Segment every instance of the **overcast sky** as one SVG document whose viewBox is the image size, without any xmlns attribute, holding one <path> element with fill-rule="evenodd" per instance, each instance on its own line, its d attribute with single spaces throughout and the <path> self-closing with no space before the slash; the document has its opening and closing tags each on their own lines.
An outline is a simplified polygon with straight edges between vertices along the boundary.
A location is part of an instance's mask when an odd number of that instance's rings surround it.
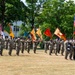
<svg viewBox="0 0 75 75">
<path fill-rule="evenodd" d="M 27 5 L 26 2 L 26 0 L 20 0 L 26 5 Z M 75 0 L 71 0 L 74 1 L 75 4 Z M 68 1 L 70 0 L 65 0 Z"/>
<path fill-rule="evenodd" d="M 20 0 L 23 1 L 25 3 L 26 0 Z M 75 3 L 75 0 L 71 0 L 74 1 Z M 68 1 L 70 0 L 65 0 Z"/>
</svg>

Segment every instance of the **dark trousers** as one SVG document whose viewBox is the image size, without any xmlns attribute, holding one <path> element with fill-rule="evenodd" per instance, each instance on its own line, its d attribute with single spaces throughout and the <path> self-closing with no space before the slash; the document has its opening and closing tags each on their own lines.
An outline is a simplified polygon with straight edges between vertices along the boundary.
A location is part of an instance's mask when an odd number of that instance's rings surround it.
<svg viewBox="0 0 75 75">
<path fill-rule="evenodd" d="M 24 46 L 22 46 L 21 54 L 22 53 L 24 53 Z"/>
<path fill-rule="evenodd" d="M 30 48 L 29 46 L 27 52 L 30 53 Z"/>
<path fill-rule="evenodd" d="M 9 48 L 9 53 L 8 53 L 11 57 L 12 52 L 12 48 Z"/>
<path fill-rule="evenodd" d="M 1 48 L 0 50 L 0 54 L 2 57 L 3 49 L 4 48 Z"/>
<path fill-rule="evenodd" d="M 75 61 L 75 49 L 74 52 L 73 58 Z"/>
<path fill-rule="evenodd" d="M 34 53 L 36 53 L 36 47 L 33 48 Z"/>
<path fill-rule="evenodd" d="M 67 59 L 68 58 L 68 54 L 69 55 L 69 59 L 72 59 L 72 54 L 73 56 L 72 51 L 70 51 L 66 50 L 65 55 L 65 59 Z"/>
<path fill-rule="evenodd" d="M 16 49 L 16 53 L 19 57 L 20 49 L 18 46 Z"/>
</svg>

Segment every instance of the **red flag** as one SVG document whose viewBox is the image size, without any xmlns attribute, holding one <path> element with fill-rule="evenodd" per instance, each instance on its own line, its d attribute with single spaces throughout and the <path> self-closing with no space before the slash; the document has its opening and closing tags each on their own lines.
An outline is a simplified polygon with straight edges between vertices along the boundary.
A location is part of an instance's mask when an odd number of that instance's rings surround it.
<svg viewBox="0 0 75 75">
<path fill-rule="evenodd" d="M 75 36 L 75 31 L 73 33 Z"/>
<path fill-rule="evenodd" d="M 51 37 L 52 37 L 52 36 L 51 32 L 49 28 L 47 28 L 44 33 L 46 36 Z"/>
<path fill-rule="evenodd" d="M 61 36 L 61 40 L 62 38 L 65 42 L 66 41 L 66 37 L 63 33 Z"/>
</svg>

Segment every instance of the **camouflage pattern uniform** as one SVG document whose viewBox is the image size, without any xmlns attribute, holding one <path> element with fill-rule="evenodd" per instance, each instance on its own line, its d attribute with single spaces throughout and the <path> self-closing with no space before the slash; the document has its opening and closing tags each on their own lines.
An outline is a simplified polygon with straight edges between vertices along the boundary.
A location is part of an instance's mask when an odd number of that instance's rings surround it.
<svg viewBox="0 0 75 75">
<path fill-rule="evenodd" d="M 9 41 L 9 50 L 8 54 L 11 56 L 14 45 L 14 40 L 11 38 Z"/>
<path fill-rule="evenodd" d="M 50 56 L 53 50 L 53 41 L 51 39 L 49 42 L 49 54 Z"/>
<path fill-rule="evenodd" d="M 36 52 L 36 50 L 38 42 L 36 39 L 34 42 L 33 40 L 33 50 L 35 54 Z"/>
<path fill-rule="evenodd" d="M 21 53 L 24 53 L 24 39 L 22 37 L 21 42 Z"/>
<path fill-rule="evenodd" d="M 3 56 L 2 53 L 3 53 L 4 45 L 4 40 L 2 35 L 0 33 L 0 55 Z"/>
<path fill-rule="evenodd" d="M 72 43 L 68 40 L 65 45 L 66 45 L 65 57 L 66 60 L 68 57 L 69 54 L 69 59 L 73 59 L 72 58 L 73 47 Z"/>
<path fill-rule="evenodd" d="M 27 41 L 27 52 L 30 53 L 31 44 L 31 40 L 29 38 Z"/>
<path fill-rule="evenodd" d="M 45 53 L 47 53 L 48 47 L 48 41 L 44 41 L 44 45 Z"/>
<path fill-rule="evenodd" d="M 57 55 L 57 53 L 60 53 L 60 40 L 57 40 L 56 43 L 56 48 L 55 55 Z"/>
<path fill-rule="evenodd" d="M 21 46 L 20 38 L 17 38 L 16 43 L 16 55 L 18 55 L 18 57 L 20 52 Z"/>
<path fill-rule="evenodd" d="M 61 43 L 61 54 L 63 57 L 64 49 L 64 40 L 62 40 Z"/>
</svg>

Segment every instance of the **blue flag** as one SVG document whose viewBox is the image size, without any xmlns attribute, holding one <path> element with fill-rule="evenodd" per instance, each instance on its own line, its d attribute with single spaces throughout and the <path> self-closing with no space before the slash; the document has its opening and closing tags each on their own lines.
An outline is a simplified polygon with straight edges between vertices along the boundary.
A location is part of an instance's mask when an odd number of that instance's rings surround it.
<svg viewBox="0 0 75 75">
<path fill-rule="evenodd" d="M 27 32 L 25 32 L 24 35 L 26 37 L 30 34 Z"/>
</svg>

